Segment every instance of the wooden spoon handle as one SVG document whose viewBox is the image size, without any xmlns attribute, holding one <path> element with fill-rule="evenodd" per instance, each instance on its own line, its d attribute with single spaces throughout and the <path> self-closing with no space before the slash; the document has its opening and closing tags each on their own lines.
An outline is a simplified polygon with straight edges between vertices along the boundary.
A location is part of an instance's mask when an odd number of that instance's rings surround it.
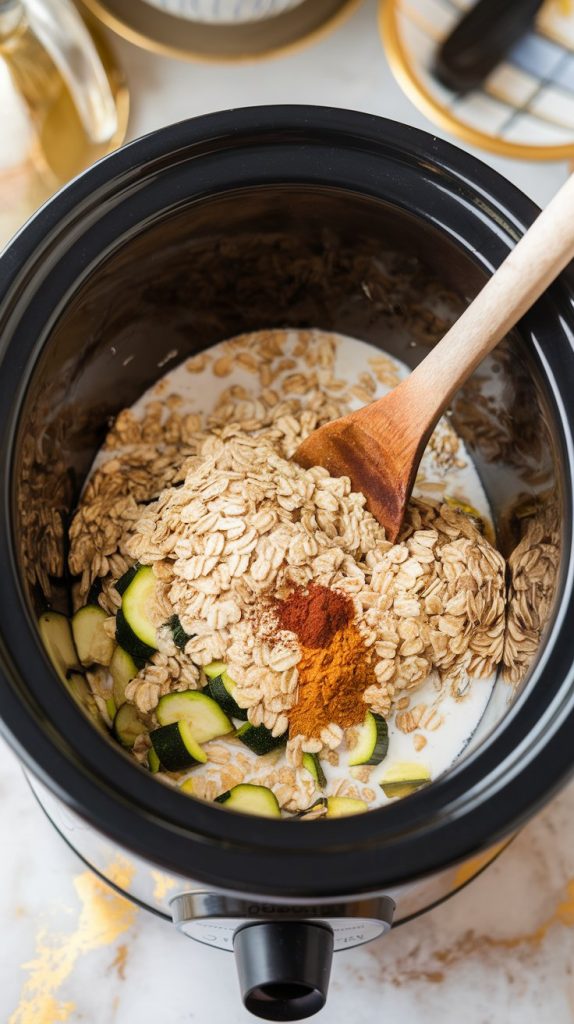
<svg viewBox="0 0 574 1024">
<path fill-rule="evenodd" d="M 412 436 L 430 432 L 460 385 L 466 380 L 481 361 L 532 306 L 549 285 L 574 257 L 574 176 L 573 174 L 555 196 L 460 317 L 424 360 L 400 386 L 403 402 L 408 391 L 412 411 L 411 426 Z"/>
</svg>

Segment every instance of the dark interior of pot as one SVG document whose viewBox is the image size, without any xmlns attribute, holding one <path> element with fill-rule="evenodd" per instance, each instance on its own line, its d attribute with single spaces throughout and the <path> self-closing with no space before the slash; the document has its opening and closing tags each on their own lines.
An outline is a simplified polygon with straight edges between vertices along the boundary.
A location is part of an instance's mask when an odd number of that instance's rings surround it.
<svg viewBox="0 0 574 1024">
<path fill-rule="evenodd" d="M 16 466 L 19 553 L 31 605 L 37 615 L 48 603 L 68 613 L 71 581 L 66 571 L 66 529 L 84 478 L 115 414 L 133 401 L 172 365 L 227 337 L 268 327 L 317 327 L 364 339 L 413 366 L 421 360 L 484 281 L 482 272 L 467 254 L 436 229 L 377 200 L 333 189 L 278 186 L 231 192 L 179 208 L 123 242 L 84 279 L 59 316 L 41 356 L 27 394 Z M 559 556 L 560 512 L 558 457 L 553 448 L 553 412 L 548 386 L 519 333 L 503 344 L 456 397 L 450 413 L 477 466 L 493 510 L 500 548 L 509 560 L 509 610 L 504 667 L 474 742 L 480 742 L 500 719 L 524 683 L 543 645 L 542 636 L 552 611 Z"/>
</svg>

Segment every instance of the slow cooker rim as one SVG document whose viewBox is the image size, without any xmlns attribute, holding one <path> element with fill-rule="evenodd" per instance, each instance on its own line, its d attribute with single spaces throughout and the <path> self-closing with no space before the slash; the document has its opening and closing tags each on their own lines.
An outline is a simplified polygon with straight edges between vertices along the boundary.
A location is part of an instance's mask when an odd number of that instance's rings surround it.
<svg viewBox="0 0 574 1024">
<path fill-rule="evenodd" d="M 49 234 L 49 228 L 57 226 L 65 215 L 74 215 L 82 193 L 85 198 L 93 192 L 90 182 L 97 188 L 99 183 L 112 187 L 122 175 L 140 167 L 138 153 L 143 157 L 147 148 L 152 146 L 146 164 L 179 149 L 182 133 L 190 145 L 190 135 L 203 140 L 206 126 L 213 128 L 212 134 L 221 136 L 228 133 L 239 137 L 242 124 L 245 130 L 256 128 L 260 131 L 267 131 L 301 130 L 310 126 L 314 129 L 336 130 L 343 140 L 348 133 L 355 138 L 368 136 L 372 143 L 380 143 L 380 134 L 383 127 L 386 141 L 391 137 L 395 148 L 418 160 L 429 159 L 425 141 L 430 139 L 430 148 L 434 150 L 434 163 L 457 178 L 470 184 L 475 191 L 492 194 L 497 186 L 496 199 L 502 204 L 501 194 L 508 193 L 512 202 L 512 210 L 504 209 L 504 214 L 517 230 L 534 216 L 536 208 L 510 184 L 470 156 L 417 130 L 394 124 L 372 116 L 319 108 L 284 107 L 280 108 L 251 108 L 236 112 L 210 115 L 164 129 L 133 143 L 124 150 L 110 156 L 78 179 L 39 213 L 17 238 L 4 257 L 8 257 L 8 272 L 5 292 L 18 276 L 20 266 L 33 256 L 35 245 Z M 362 849 L 357 850 L 357 842 L 350 840 L 351 832 L 364 834 L 359 842 L 378 844 L 381 837 L 372 834 L 374 827 L 366 830 L 367 819 L 374 819 L 384 812 L 386 825 L 390 826 L 392 815 L 397 823 L 404 816 L 404 808 L 399 804 L 378 812 L 372 812 L 359 822 L 324 822 L 320 827 L 325 830 L 324 839 L 328 847 L 353 848 L 358 859 Z M 463 764 L 446 779 L 435 783 L 431 790 L 410 799 L 412 809 L 432 792 L 436 797 L 433 803 L 440 802 L 454 776 L 460 776 L 468 765 Z M 275 831 L 279 843 L 279 830 L 294 831 L 287 823 L 258 822 L 260 845 L 264 846 L 263 833 Z M 452 860 L 457 860 L 480 847 L 481 841 L 471 840 L 467 842 L 458 857 L 453 847 Z M 21 753 L 37 775 L 39 767 L 19 743 Z M 96 824 L 102 831 L 106 831 L 105 823 L 110 819 L 104 809 Z M 222 816 L 228 817 L 223 810 L 205 807 L 201 809 L 217 815 L 222 825 Z M 114 160 L 119 173 L 110 177 L 104 171 Z M 534 789 L 522 813 L 528 814 L 536 797 Z M 472 173 L 477 164 L 480 169 L 481 184 L 477 186 Z M 445 866 L 444 852 L 440 854 L 440 863 L 429 865 L 428 870 Z M 144 778 L 140 770 L 126 762 L 126 768 Z M 538 785 L 538 800 L 544 799 L 546 789 Z M 565 772 L 567 766 L 556 764 L 557 776 Z M 488 831 L 488 842 L 498 837 L 491 827 Z M 281 845 L 287 846 L 287 833 L 281 832 Z M 504 832 L 512 830 L 513 822 L 507 823 Z M 48 757 L 48 761 L 54 771 L 54 758 Z M 233 878 L 233 887 L 238 889 L 238 879 Z M 68 796 L 65 786 L 60 795 Z M 125 845 L 129 847 L 128 837 L 124 835 Z M 572 467 L 571 451 L 568 464 Z M 73 712 L 79 717 L 79 712 L 74 707 Z M 90 732 L 96 736 L 95 730 L 90 727 Z M 487 189 L 485 179 L 491 181 Z M 358 125 L 361 133 L 355 132 Z"/>
</svg>

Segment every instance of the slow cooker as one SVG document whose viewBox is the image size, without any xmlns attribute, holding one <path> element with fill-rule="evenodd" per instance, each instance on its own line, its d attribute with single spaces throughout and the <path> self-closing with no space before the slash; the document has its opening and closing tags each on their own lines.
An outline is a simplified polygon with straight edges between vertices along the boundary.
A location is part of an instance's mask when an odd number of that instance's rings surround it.
<svg viewBox="0 0 574 1024">
<path fill-rule="evenodd" d="M 454 401 L 450 415 L 471 449 L 492 506 L 509 568 L 509 602 L 521 670 L 510 679 L 502 672 L 478 730 L 452 769 L 426 789 L 364 816 L 311 823 L 256 819 L 183 796 L 155 781 L 85 716 L 54 672 L 40 641 L 36 619 L 47 606 L 68 612 L 71 583 L 66 566 L 66 528 L 87 471 L 115 412 L 134 401 L 170 364 L 234 334 L 275 326 L 326 328 L 367 340 L 415 366 L 459 307 L 470 300 L 538 213 L 526 197 L 478 160 L 421 131 L 360 113 L 309 107 L 261 107 L 219 113 L 173 125 L 141 139 L 103 160 L 53 198 L 16 237 L 0 259 L 0 674 L 0 714 L 3 732 L 23 761 L 33 791 L 60 834 L 95 871 L 140 905 L 173 920 L 183 934 L 236 955 L 244 1003 L 255 1014 L 271 1020 L 298 1020 L 319 1010 L 326 999 L 331 952 L 369 941 L 445 899 L 486 865 L 523 822 L 563 783 L 571 770 L 574 703 L 570 624 L 573 620 L 572 504 L 574 356 L 572 348 L 574 280 L 565 272 Z M 535 573 L 541 557 L 554 573 Z"/>
</svg>

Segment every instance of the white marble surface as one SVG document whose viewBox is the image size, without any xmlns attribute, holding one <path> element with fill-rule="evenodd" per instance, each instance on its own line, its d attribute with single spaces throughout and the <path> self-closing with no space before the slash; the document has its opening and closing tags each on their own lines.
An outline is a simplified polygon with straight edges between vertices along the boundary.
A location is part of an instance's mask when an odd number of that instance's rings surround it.
<svg viewBox="0 0 574 1024">
<path fill-rule="evenodd" d="M 132 1024 L 136 1022 L 240 1024 L 251 1019 L 239 1004 L 232 960 L 181 937 L 169 926 L 122 901 L 91 876 L 50 827 L 32 798 L 15 758 L 1 743 L 0 807 L 2 818 L 0 849 L 0 1024 Z M 370 1024 L 375 1020 L 415 1024 L 568 1024 L 574 1020 L 574 787 L 568 788 L 532 822 L 489 870 L 448 903 L 368 947 L 336 955 L 329 1007 L 316 1019 L 335 1024 Z M 181 118 L 224 107 L 275 102 L 311 102 L 349 107 L 374 112 L 432 129 L 399 91 L 384 61 L 377 32 L 375 1 L 370 0 L 336 33 L 310 49 L 270 63 L 229 67 L 186 64 L 153 57 L 122 42 L 116 45 L 134 90 L 132 136 Z M 535 165 L 484 157 L 543 205 L 565 177 L 565 165 Z"/>
</svg>

